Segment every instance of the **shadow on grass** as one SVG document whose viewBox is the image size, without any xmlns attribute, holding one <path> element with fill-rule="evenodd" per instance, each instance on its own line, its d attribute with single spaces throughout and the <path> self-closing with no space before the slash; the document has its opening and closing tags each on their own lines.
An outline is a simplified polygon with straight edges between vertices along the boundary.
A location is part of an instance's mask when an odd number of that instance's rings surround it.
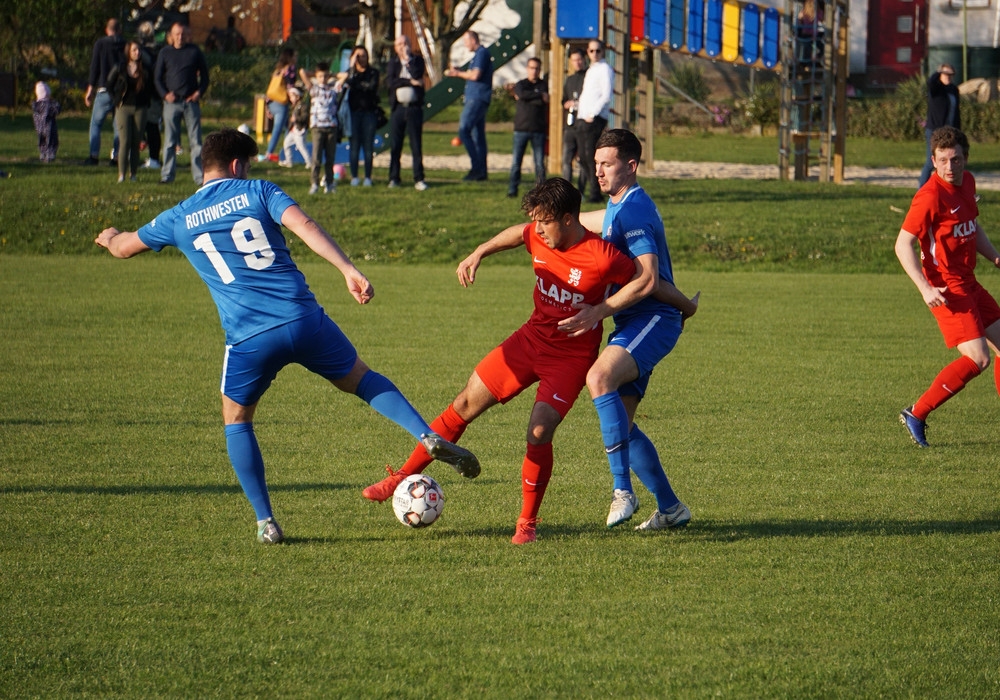
<svg viewBox="0 0 1000 700">
<path fill-rule="evenodd" d="M 48 485 L 28 485 L 0 486 L 0 495 L 27 494 L 58 494 L 81 495 L 116 496 L 171 495 L 188 494 L 225 495 L 233 494 L 242 495 L 242 490 L 238 484 L 214 484 L 132 485 L 103 486 L 71 485 L 62 486 Z M 268 491 L 273 492 L 339 491 L 359 489 L 357 484 L 335 483 L 298 483 L 294 484 L 268 485 Z"/>
</svg>

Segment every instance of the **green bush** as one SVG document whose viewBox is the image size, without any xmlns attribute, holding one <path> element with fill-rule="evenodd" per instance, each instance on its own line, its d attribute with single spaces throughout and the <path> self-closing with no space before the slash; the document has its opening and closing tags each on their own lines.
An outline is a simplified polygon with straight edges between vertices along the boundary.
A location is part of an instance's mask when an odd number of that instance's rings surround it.
<svg viewBox="0 0 1000 700">
<path fill-rule="evenodd" d="M 756 125 L 761 126 L 777 126 L 779 122 L 780 106 L 780 82 L 776 80 L 757 81 L 749 97 L 735 101 L 735 112 L 739 118 L 736 123 L 746 126 Z"/>
<path fill-rule="evenodd" d="M 669 77 L 671 83 L 699 103 L 703 103 L 707 100 L 711 93 L 709 86 L 700 67 L 691 62 L 680 64 L 674 68 Z"/>
<path fill-rule="evenodd" d="M 898 86 L 894 92 L 886 96 L 875 99 L 857 101 L 848 105 L 848 120 L 847 129 L 848 135 L 870 137 L 897 141 L 922 139 L 926 109 L 926 87 L 923 79 L 915 77 Z"/>
</svg>

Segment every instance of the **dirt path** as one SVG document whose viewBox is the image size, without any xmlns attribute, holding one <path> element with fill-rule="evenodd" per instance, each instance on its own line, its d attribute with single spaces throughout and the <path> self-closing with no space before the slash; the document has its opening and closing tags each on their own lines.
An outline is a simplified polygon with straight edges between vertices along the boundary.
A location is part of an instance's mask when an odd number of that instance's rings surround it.
<svg viewBox="0 0 1000 700">
<path fill-rule="evenodd" d="M 656 160 L 655 165 L 655 177 L 678 179 L 743 179 L 776 180 L 779 176 L 777 164 L 760 166 L 725 163 L 662 161 Z M 894 168 L 867 168 L 848 166 L 844 169 L 847 184 L 868 184 L 916 190 L 919 171 Z M 424 166 L 428 169 L 463 171 L 468 168 L 468 158 L 463 155 L 451 156 L 424 156 Z M 503 153 L 489 153 L 488 168 L 491 174 L 504 175 L 510 170 L 511 155 Z M 1000 173 L 976 173 L 977 189 L 985 191 L 1000 191 Z M 389 159 L 387 152 L 375 157 L 377 167 L 388 167 Z M 412 167 L 409 155 L 404 152 L 401 163 L 404 172 Z M 525 158 L 523 172 L 528 173 L 532 167 L 530 156 Z M 812 168 L 813 177 L 818 176 L 818 169 Z"/>
</svg>

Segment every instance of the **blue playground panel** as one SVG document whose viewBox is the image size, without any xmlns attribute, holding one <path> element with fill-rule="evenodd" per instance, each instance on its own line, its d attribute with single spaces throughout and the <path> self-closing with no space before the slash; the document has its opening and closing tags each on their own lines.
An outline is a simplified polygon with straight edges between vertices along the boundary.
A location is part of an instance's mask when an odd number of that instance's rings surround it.
<svg viewBox="0 0 1000 700">
<path fill-rule="evenodd" d="M 759 7 L 755 4 L 751 3 L 742 6 L 742 31 L 741 44 L 743 61 L 748 64 L 754 64 L 759 58 L 760 35 L 761 27 Z"/>
<path fill-rule="evenodd" d="M 350 152 L 349 142 L 345 140 L 337 144 L 334 160 L 334 164 L 349 164 Z M 292 148 L 292 164 L 305 165 L 306 161 L 302 157 L 297 148 Z M 376 134 L 374 141 L 374 150 L 376 153 L 384 148 L 384 140 L 382 134 Z M 312 148 L 311 138 L 307 137 L 306 144 L 307 149 L 311 158 Z M 363 148 L 359 153 L 359 161 L 363 163 L 364 155 Z"/>
<path fill-rule="evenodd" d="M 685 0 L 670 0 L 669 31 L 671 49 L 682 49 L 685 43 Z"/>
<path fill-rule="evenodd" d="M 704 0 L 688 0 L 687 37 L 687 50 L 692 54 L 698 54 L 704 47 L 704 25 L 705 7 Z"/>
<path fill-rule="evenodd" d="M 773 68 L 779 62 L 780 28 L 780 13 L 774 8 L 769 8 L 764 11 L 763 31 L 762 54 L 762 62 L 765 68 Z"/>
<path fill-rule="evenodd" d="M 659 46 L 665 43 L 667 39 L 667 28 L 666 24 L 667 12 L 667 0 L 647 0 L 645 23 L 645 29 L 646 39 L 655 46 Z"/>
<path fill-rule="evenodd" d="M 576 0 L 572 2 L 561 2 L 557 4 L 557 36 L 562 39 L 599 39 L 600 12 L 600 0 Z"/>
<path fill-rule="evenodd" d="M 705 46 L 705 52 L 708 57 L 713 58 L 719 55 L 722 49 L 722 27 L 723 5 L 722 0 L 708 0 L 707 5 L 707 16 Z"/>
</svg>

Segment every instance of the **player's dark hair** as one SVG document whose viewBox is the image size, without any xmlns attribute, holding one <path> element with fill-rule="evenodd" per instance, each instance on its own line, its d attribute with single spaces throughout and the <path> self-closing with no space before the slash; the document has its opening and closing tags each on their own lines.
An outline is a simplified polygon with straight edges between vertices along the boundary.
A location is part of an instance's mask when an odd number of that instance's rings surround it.
<svg viewBox="0 0 1000 700">
<path fill-rule="evenodd" d="M 568 181 L 561 177 L 553 177 L 536 186 L 524 195 L 521 206 L 522 211 L 530 216 L 534 212 L 540 212 L 554 219 L 560 219 L 567 214 L 571 214 L 575 219 L 579 216 L 582 199 L 580 191 Z"/>
<path fill-rule="evenodd" d="M 970 145 L 967 137 L 962 131 L 950 126 L 945 126 L 937 129 L 932 133 L 930 143 L 932 153 L 939 149 L 948 149 L 961 147 L 966 158 L 968 157 Z"/>
<path fill-rule="evenodd" d="M 205 137 L 202 150 L 203 169 L 207 171 L 212 170 L 226 170 L 231 162 L 236 159 L 248 161 L 258 154 L 258 146 L 253 138 L 232 128 L 225 128 L 219 131 L 213 132 Z"/>
<path fill-rule="evenodd" d="M 608 129 L 603 132 L 598 139 L 595 146 L 595 150 L 602 148 L 616 148 L 620 159 L 625 163 L 631 160 L 640 161 L 642 150 L 641 144 L 636 136 L 631 132 L 624 129 Z"/>
</svg>

